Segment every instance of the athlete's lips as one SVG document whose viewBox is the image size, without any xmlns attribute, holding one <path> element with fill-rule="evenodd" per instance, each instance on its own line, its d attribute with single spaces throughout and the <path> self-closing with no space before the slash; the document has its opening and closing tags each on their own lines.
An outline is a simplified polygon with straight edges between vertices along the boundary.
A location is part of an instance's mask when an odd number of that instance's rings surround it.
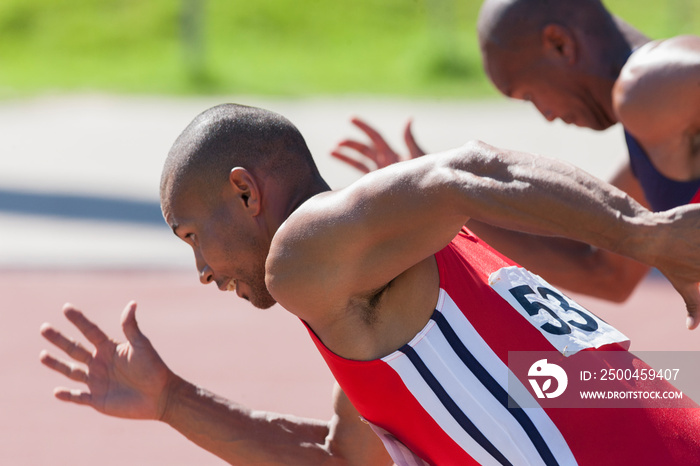
<svg viewBox="0 0 700 466">
<path fill-rule="evenodd" d="M 233 279 L 231 280 L 230 280 L 227 286 L 227 291 L 236 291 L 237 285 L 237 280 Z"/>
<path fill-rule="evenodd" d="M 237 283 L 236 279 L 231 279 L 227 282 L 223 282 L 218 286 L 221 291 L 236 291 L 236 287 Z"/>
</svg>

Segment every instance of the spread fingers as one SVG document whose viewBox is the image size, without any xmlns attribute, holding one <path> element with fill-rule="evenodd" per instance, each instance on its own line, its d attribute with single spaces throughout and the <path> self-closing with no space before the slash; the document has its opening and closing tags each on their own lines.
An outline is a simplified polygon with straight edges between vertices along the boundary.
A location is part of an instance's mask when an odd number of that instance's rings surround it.
<svg viewBox="0 0 700 466">
<path fill-rule="evenodd" d="M 53 370 L 64 375 L 70 379 L 78 382 L 87 383 L 88 378 L 87 371 L 83 368 L 71 363 L 60 360 L 52 356 L 47 351 L 41 351 L 40 358 L 41 363 Z"/>
<path fill-rule="evenodd" d="M 85 348 L 82 344 L 66 337 L 60 332 L 52 327 L 51 325 L 44 323 L 40 330 L 41 335 L 53 344 L 62 350 L 74 360 L 87 364 L 92 360 L 92 353 Z"/>
</svg>

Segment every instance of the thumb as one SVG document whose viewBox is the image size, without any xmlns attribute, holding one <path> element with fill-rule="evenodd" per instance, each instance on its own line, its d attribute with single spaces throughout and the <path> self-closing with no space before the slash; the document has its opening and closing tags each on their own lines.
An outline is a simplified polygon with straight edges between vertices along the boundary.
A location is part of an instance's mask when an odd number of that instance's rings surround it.
<svg viewBox="0 0 700 466">
<path fill-rule="evenodd" d="M 121 318 L 121 325 L 125 336 L 130 343 L 134 343 L 145 338 L 145 337 L 139 328 L 135 317 L 137 305 L 136 301 L 132 301 L 127 304 L 122 313 Z"/>
<path fill-rule="evenodd" d="M 417 158 L 426 154 L 422 149 L 418 145 L 413 135 L 412 130 L 412 124 L 413 120 L 409 119 L 406 125 L 404 132 L 404 140 L 407 147 L 409 151 L 410 158 Z"/>
</svg>

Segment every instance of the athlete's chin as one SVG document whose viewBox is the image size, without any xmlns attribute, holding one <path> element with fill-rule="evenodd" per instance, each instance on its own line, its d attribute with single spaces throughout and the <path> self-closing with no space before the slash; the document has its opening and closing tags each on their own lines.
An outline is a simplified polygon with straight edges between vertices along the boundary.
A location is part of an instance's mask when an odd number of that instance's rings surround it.
<svg viewBox="0 0 700 466">
<path fill-rule="evenodd" d="M 616 124 L 616 121 L 612 120 L 604 115 L 597 117 L 593 115 L 588 118 L 576 118 L 573 122 L 576 126 L 588 128 L 597 131 L 602 131 L 607 129 Z"/>
<path fill-rule="evenodd" d="M 584 128 L 589 129 L 596 131 L 602 131 L 608 128 L 611 125 L 604 125 L 596 121 L 583 121 L 576 119 L 578 120 L 573 120 L 570 124 L 580 128 Z"/>
<path fill-rule="evenodd" d="M 617 123 L 615 122 L 606 122 L 601 125 L 601 130 L 605 130 L 615 125 Z"/>
<path fill-rule="evenodd" d="M 580 125 L 580 126 L 589 128 L 596 131 L 602 131 L 606 130 L 615 124 L 613 123 L 615 122 L 602 122 L 596 121 L 589 124 L 584 125 Z"/>
<path fill-rule="evenodd" d="M 268 309 L 277 304 L 276 300 L 268 293 L 265 293 L 260 295 L 258 294 L 251 295 L 250 297 L 244 295 L 243 298 L 247 300 L 255 307 L 259 309 Z"/>
<path fill-rule="evenodd" d="M 248 281 L 238 280 L 236 286 L 236 293 L 240 298 L 244 299 L 250 303 L 255 307 L 261 309 L 267 309 L 275 305 L 277 302 L 271 295 L 265 286 L 264 281 L 255 281 L 257 280 Z"/>
</svg>

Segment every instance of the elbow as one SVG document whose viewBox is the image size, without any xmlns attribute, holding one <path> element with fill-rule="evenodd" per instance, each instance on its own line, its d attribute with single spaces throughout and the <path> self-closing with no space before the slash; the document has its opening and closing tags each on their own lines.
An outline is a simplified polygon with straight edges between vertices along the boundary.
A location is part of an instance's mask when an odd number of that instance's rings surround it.
<svg viewBox="0 0 700 466">
<path fill-rule="evenodd" d="M 613 278 L 606 280 L 601 278 L 593 280 L 583 281 L 578 280 L 570 281 L 560 278 L 551 282 L 557 286 L 560 286 L 570 292 L 620 304 L 625 302 L 631 295 L 636 287 L 636 283 L 627 282 L 622 283 Z"/>
<path fill-rule="evenodd" d="M 589 271 L 588 275 L 592 278 L 586 282 L 585 288 L 579 291 L 594 297 L 617 303 L 623 303 L 628 300 L 647 273 L 649 268 L 641 264 L 634 263 L 630 260 L 626 260 L 615 265 L 605 264 L 601 264 Z"/>
<path fill-rule="evenodd" d="M 541 275 L 550 280 L 556 286 L 560 286 L 571 292 L 588 296 L 616 303 L 623 303 L 628 299 L 648 272 L 649 267 L 627 258 L 602 250 L 593 249 L 586 246 L 567 250 L 570 254 L 556 254 L 548 256 L 548 266 Z M 558 261 L 562 258 L 566 258 L 563 262 Z"/>
</svg>

